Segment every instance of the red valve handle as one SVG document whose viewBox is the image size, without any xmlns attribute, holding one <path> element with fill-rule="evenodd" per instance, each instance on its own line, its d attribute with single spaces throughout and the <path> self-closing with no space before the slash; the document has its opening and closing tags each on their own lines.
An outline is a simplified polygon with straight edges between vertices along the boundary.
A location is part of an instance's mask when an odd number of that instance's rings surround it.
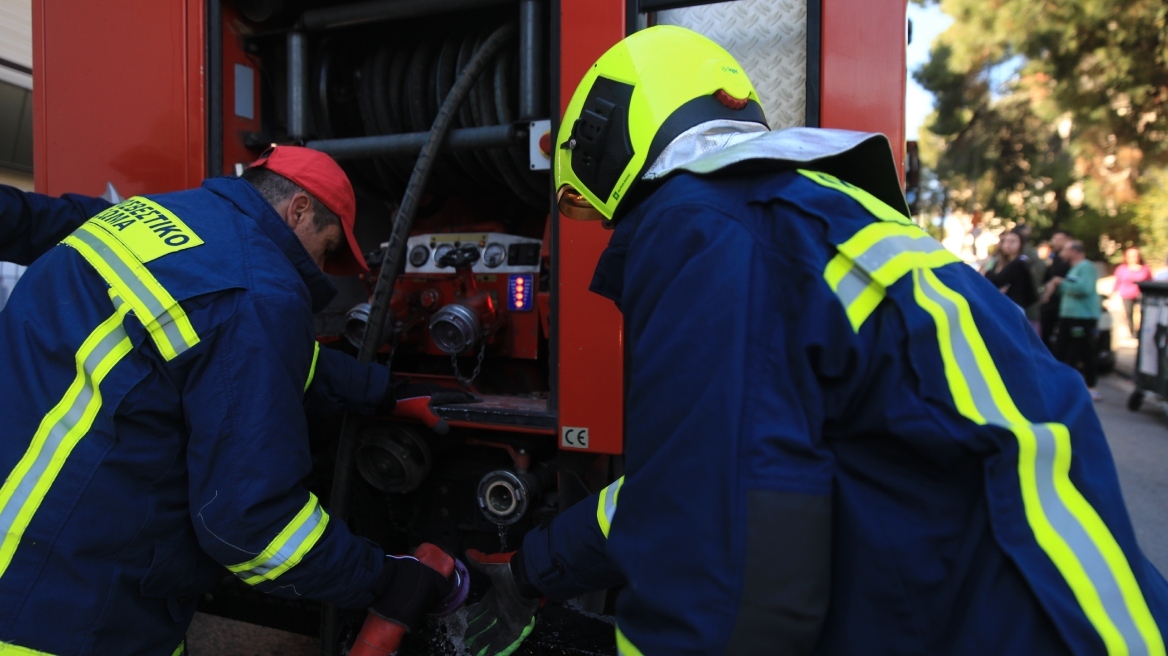
<svg viewBox="0 0 1168 656">
<path fill-rule="evenodd" d="M 360 632 L 350 652 L 350 656 L 392 656 L 397 650 L 407 630 L 400 625 L 386 620 L 371 612 L 367 616 Z M 422 564 L 429 566 L 447 578 L 451 577 L 455 569 L 455 561 L 440 548 L 430 543 L 422 543 L 413 554 Z"/>
</svg>

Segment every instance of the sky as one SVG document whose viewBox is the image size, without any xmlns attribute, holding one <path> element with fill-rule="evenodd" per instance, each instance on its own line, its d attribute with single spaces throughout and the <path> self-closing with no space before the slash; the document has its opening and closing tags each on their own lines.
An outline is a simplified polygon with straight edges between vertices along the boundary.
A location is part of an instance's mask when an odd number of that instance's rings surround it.
<svg viewBox="0 0 1168 656">
<path fill-rule="evenodd" d="M 933 97 L 912 79 L 912 72 L 928 60 L 930 46 L 934 39 L 950 25 L 953 20 L 934 4 L 924 9 L 911 3 L 908 7 L 908 16 L 913 25 L 912 41 L 907 48 L 907 67 L 909 75 L 906 91 L 906 137 L 911 140 L 916 139 L 919 128 L 933 108 Z"/>
</svg>

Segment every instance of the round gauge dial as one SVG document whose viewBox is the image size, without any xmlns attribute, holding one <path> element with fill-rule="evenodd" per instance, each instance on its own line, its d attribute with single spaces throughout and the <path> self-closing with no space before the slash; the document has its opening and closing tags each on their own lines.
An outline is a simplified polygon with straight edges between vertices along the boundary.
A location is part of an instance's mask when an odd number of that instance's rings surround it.
<svg viewBox="0 0 1168 656">
<path fill-rule="evenodd" d="M 495 268 L 505 263 L 507 256 L 506 248 L 502 244 L 496 243 L 490 243 L 483 252 L 483 263 L 489 268 Z"/>
<path fill-rule="evenodd" d="M 453 245 L 447 243 L 438 245 L 434 250 L 433 255 L 433 260 L 436 265 L 441 266 L 439 263 L 440 259 L 446 254 L 453 250 Z"/>
<path fill-rule="evenodd" d="M 418 245 L 411 250 L 409 256 L 409 261 L 410 265 L 416 268 L 423 267 L 429 259 L 430 255 L 430 248 L 424 245 Z"/>
</svg>

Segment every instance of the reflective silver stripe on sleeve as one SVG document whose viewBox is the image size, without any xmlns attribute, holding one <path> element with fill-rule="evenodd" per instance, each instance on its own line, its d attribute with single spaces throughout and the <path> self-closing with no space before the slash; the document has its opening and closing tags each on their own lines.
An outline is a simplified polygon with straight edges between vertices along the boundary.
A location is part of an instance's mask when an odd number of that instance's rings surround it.
<svg viewBox="0 0 1168 656">
<path fill-rule="evenodd" d="M 848 272 L 840 281 L 836 290 L 837 295 L 845 308 L 850 307 L 869 286 L 873 281 L 864 270 L 853 266 Z"/>
<path fill-rule="evenodd" d="M 928 255 L 937 252 L 946 250 L 943 245 L 922 232 L 920 237 L 916 238 L 905 235 L 892 235 L 882 238 L 854 259 L 855 263 L 867 272 L 875 272 L 890 262 L 901 253 L 910 252 Z"/>
<path fill-rule="evenodd" d="M 290 560 L 320 523 L 324 515 L 323 509 L 318 505 L 307 520 L 297 529 L 283 546 L 270 558 L 264 562 L 244 571 L 239 572 L 238 576 L 245 579 L 255 576 L 266 577 L 271 571 Z"/>
</svg>

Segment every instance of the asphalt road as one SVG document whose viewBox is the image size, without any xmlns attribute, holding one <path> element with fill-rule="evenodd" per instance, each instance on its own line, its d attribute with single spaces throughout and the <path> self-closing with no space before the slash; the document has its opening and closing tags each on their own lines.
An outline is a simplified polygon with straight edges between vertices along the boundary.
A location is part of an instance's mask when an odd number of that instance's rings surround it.
<svg viewBox="0 0 1168 656">
<path fill-rule="evenodd" d="M 1162 573 L 1168 574 L 1168 417 L 1162 404 L 1153 398 L 1147 398 L 1139 412 L 1130 412 L 1125 405 L 1134 388 L 1133 384 L 1122 377 L 1111 375 L 1102 378 L 1099 387 L 1104 399 L 1096 404 L 1096 409 L 1105 430 L 1114 458 L 1124 496 L 1141 548 Z"/>
</svg>

